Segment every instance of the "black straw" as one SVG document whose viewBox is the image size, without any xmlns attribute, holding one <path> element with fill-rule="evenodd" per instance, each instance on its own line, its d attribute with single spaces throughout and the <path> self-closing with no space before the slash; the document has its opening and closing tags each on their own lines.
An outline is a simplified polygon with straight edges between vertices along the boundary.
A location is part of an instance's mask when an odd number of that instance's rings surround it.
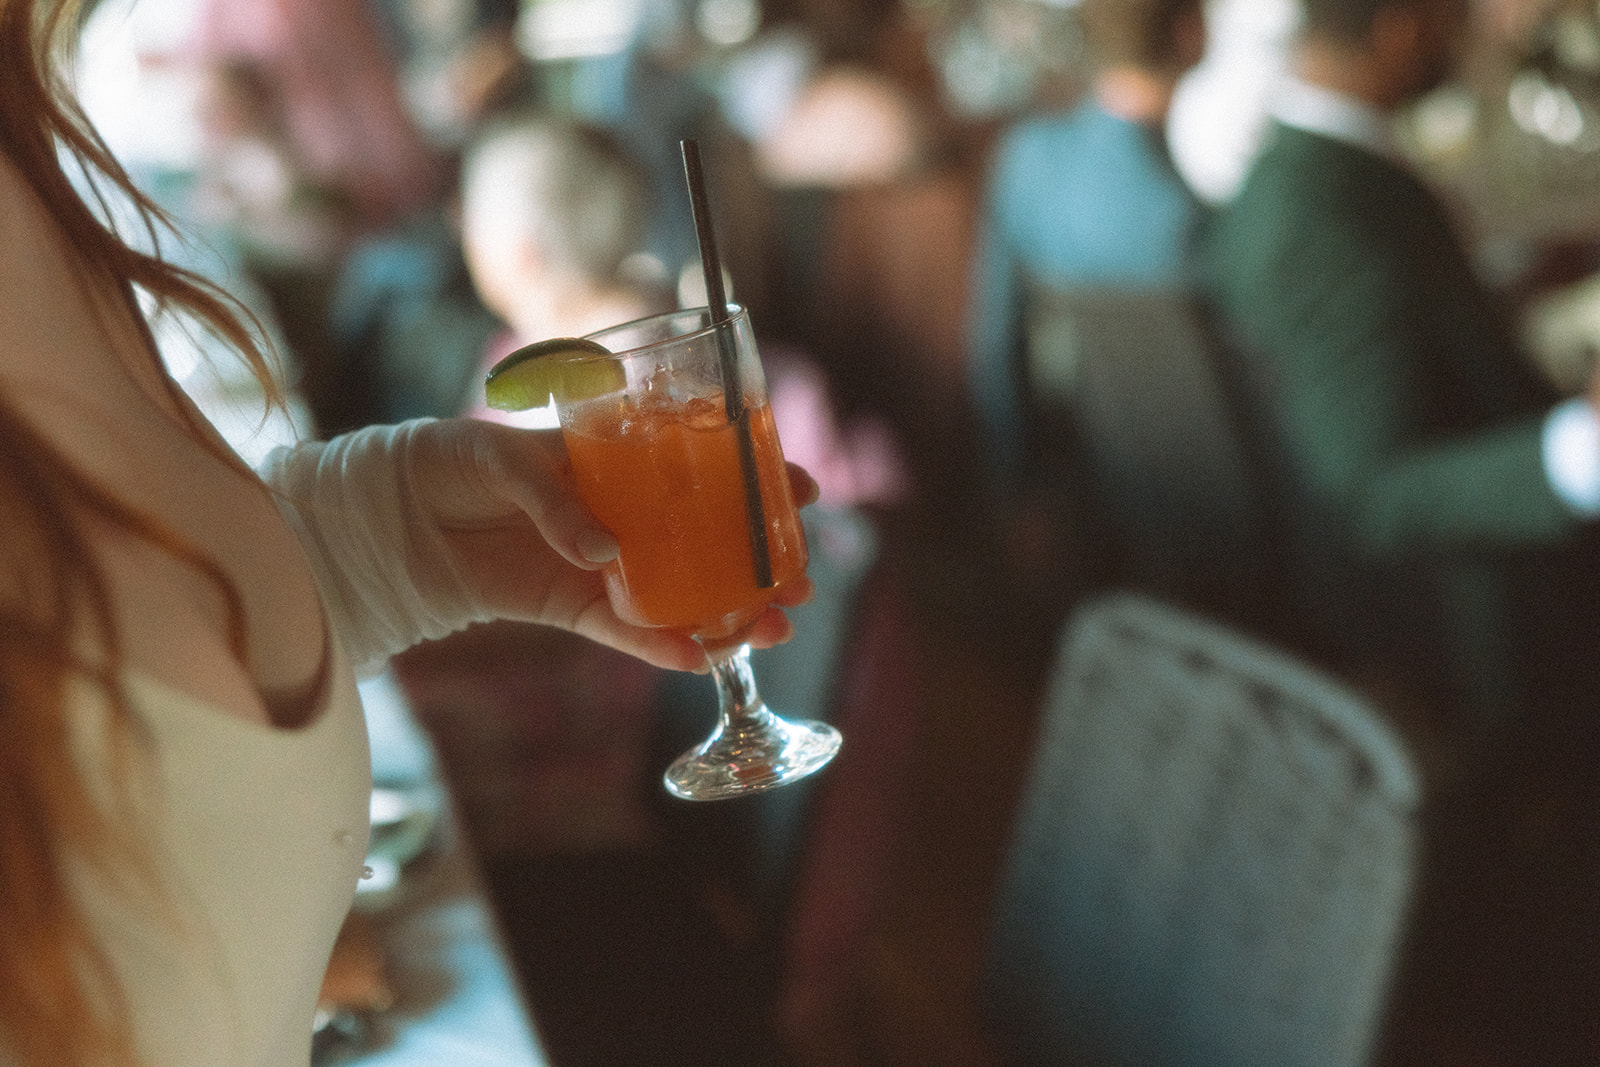
<svg viewBox="0 0 1600 1067">
<path fill-rule="evenodd" d="M 748 407 L 744 400 L 733 335 L 730 330 L 716 330 L 719 358 L 727 418 L 736 430 L 755 574 L 756 586 L 763 589 L 773 587 L 770 550 Z M 680 143 L 704 275 L 710 321 L 715 326 L 729 321 L 729 315 L 697 142 L 687 138 Z"/>
</svg>

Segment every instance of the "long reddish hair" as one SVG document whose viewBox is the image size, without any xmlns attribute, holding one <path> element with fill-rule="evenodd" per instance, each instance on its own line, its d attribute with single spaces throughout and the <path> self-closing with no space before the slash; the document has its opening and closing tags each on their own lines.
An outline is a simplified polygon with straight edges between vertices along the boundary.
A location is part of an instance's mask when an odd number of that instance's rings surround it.
<svg viewBox="0 0 1600 1067">
<path fill-rule="evenodd" d="M 138 873 L 141 858 L 127 828 L 91 796 L 71 750 L 66 707 L 69 686 L 81 679 L 103 688 L 111 708 L 118 753 L 136 752 L 137 728 L 119 680 L 122 661 L 110 586 L 92 546 L 88 524 L 110 525 L 145 539 L 210 576 L 228 599 L 234 651 L 243 658 L 244 618 L 237 591 L 217 567 L 161 523 L 91 482 L 26 421 L 0 390 L 0 547 L 0 715 L 0 1060 L 26 1065 L 135 1063 L 133 1034 L 113 976 L 68 883 L 66 859 L 102 866 L 121 863 Z M 191 314 L 242 354 L 274 403 L 283 397 L 249 315 L 201 278 L 131 246 L 107 222 L 104 194 L 130 197 L 150 235 L 167 220 L 118 165 L 66 89 L 62 71 L 83 17 L 82 0 L 0 0 L 0 151 L 18 168 L 63 232 L 80 272 L 123 296 L 130 314 L 139 317 L 135 289 Z M 100 204 L 85 202 L 61 162 L 64 153 L 76 160 Z M 74 653 L 85 636 L 96 653 L 91 663 Z M 197 422 L 190 427 L 199 442 L 221 451 Z M 161 361 L 146 329 L 147 355 L 158 369 Z M 178 386 L 162 371 L 163 379 L 175 395 Z"/>
</svg>

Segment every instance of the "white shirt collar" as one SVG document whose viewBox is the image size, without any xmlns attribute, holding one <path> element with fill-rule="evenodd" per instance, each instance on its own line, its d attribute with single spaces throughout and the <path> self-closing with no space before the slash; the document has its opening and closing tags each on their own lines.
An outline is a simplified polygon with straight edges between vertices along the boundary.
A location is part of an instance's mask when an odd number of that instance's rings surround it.
<svg viewBox="0 0 1600 1067">
<path fill-rule="evenodd" d="M 1276 89 L 1270 109 L 1273 118 L 1286 125 L 1332 138 L 1387 157 L 1394 157 L 1395 149 L 1387 120 L 1380 110 L 1358 99 L 1307 83 L 1291 75 L 1286 75 Z"/>
</svg>

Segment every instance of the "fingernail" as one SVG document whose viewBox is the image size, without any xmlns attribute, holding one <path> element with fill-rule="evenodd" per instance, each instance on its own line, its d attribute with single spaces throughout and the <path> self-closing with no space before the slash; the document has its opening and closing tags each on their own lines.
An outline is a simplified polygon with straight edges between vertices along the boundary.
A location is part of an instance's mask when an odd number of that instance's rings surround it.
<svg viewBox="0 0 1600 1067">
<path fill-rule="evenodd" d="M 619 547 L 615 539 L 605 531 L 591 528 L 580 532 L 577 539 L 579 552 L 584 559 L 594 563 L 606 563 L 615 559 L 619 553 Z"/>
</svg>

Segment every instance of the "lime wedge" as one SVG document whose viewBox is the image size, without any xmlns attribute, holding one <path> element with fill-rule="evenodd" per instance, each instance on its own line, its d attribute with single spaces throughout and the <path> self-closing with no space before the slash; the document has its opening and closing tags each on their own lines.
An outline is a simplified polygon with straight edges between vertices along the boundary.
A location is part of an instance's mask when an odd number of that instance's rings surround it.
<svg viewBox="0 0 1600 1067">
<path fill-rule="evenodd" d="M 622 366 L 614 360 L 594 358 L 611 355 L 609 350 L 595 342 L 578 338 L 553 338 L 518 348 L 494 365 L 485 379 L 485 398 L 489 407 L 504 411 L 521 411 L 546 405 L 554 398 L 566 400 L 591 398 L 623 388 L 627 382 Z"/>
</svg>

